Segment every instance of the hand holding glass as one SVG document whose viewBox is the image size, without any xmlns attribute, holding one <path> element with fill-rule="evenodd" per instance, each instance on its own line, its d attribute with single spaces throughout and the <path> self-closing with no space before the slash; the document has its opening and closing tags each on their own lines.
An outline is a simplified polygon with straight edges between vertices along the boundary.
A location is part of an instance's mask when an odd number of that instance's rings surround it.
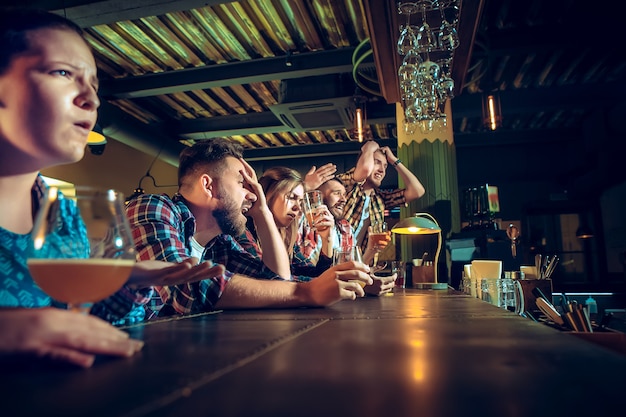
<svg viewBox="0 0 626 417">
<path fill-rule="evenodd" d="M 355 262 L 363 263 L 362 254 L 360 248 L 357 246 L 353 246 L 348 248 L 335 250 L 333 254 L 333 265 L 337 265 L 346 262 L 354 261 Z M 358 281 L 359 284 L 363 287 L 365 287 L 365 283 Z"/>
<path fill-rule="evenodd" d="M 57 301 L 67 304 L 69 309 L 82 312 L 88 312 L 92 303 L 98 302 L 119 290 L 128 279 L 136 261 L 136 253 L 129 225 L 124 213 L 124 196 L 115 190 L 104 190 L 88 187 L 78 187 L 74 189 L 63 189 L 61 194 L 58 188 L 50 187 L 42 198 L 32 234 L 33 240 L 33 250 L 27 262 L 30 273 L 41 289 Z"/>
<path fill-rule="evenodd" d="M 313 191 L 308 191 L 304 194 L 303 205 L 303 210 L 310 227 L 315 230 L 315 225 L 316 215 L 318 210 L 323 204 L 322 195 L 319 190 L 311 190 Z"/>
<path fill-rule="evenodd" d="M 333 256 L 333 266 L 341 263 L 353 261 L 363 263 L 361 251 L 358 246 L 353 246 L 343 249 L 335 249 Z"/>
</svg>

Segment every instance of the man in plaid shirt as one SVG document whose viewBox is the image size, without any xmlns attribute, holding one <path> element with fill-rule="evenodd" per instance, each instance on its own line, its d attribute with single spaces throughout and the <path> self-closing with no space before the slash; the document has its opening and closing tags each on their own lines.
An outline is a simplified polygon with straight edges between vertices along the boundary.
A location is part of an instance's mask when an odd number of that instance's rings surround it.
<svg viewBox="0 0 626 417">
<path fill-rule="evenodd" d="M 368 225 L 384 222 L 384 214 L 385 210 L 401 205 L 421 197 L 425 194 L 425 189 L 419 180 L 393 153 L 389 147 L 381 147 L 374 141 L 367 141 L 362 147 L 356 166 L 347 172 L 336 176 L 344 183 L 348 192 L 347 202 L 344 210 L 343 217 L 348 220 L 354 231 L 358 245 L 365 251 L 367 246 Z M 388 191 L 379 188 L 385 176 L 388 165 L 393 166 L 407 188 Z"/>
<path fill-rule="evenodd" d="M 295 282 L 291 280 L 289 260 L 260 185 L 252 168 L 242 158 L 242 147 L 235 142 L 220 138 L 197 143 L 181 152 L 179 168 L 179 192 L 171 199 L 164 195 L 143 195 L 127 204 L 127 213 L 140 259 L 153 259 L 177 262 L 193 256 L 226 266 L 226 273 L 221 276 L 182 285 L 156 287 L 164 303 L 163 312 L 184 314 L 228 308 L 270 308 L 330 305 L 343 299 L 354 299 L 365 294 L 358 281 L 368 284 L 372 282 L 368 267 L 362 264 L 346 263 L 332 267 L 310 282 Z M 246 252 L 234 239 L 245 231 L 246 213 L 254 218 L 264 252 L 263 261 Z"/>
<path fill-rule="evenodd" d="M 355 244 L 354 234 L 351 226 L 347 220 L 343 217 L 343 213 L 346 202 L 346 191 L 345 187 L 340 180 L 335 178 L 327 181 L 319 187 L 325 204 L 334 218 L 335 223 L 330 234 L 333 241 L 332 244 L 333 250 L 350 250 Z M 391 276 L 373 276 L 373 284 L 365 286 L 364 290 L 366 294 L 375 295 L 379 296 L 389 292 L 393 289 L 395 281 L 395 277 Z M 369 241 L 366 249 L 363 253 L 363 262 L 368 264 L 374 259 L 374 254 L 383 250 L 390 241 L 390 236 L 387 240 L 373 241 Z"/>
</svg>

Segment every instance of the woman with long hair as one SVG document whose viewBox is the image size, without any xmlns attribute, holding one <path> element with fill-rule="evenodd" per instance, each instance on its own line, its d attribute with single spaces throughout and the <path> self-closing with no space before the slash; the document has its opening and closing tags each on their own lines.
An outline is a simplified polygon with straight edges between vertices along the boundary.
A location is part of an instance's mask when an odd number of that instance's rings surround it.
<svg viewBox="0 0 626 417">
<path fill-rule="evenodd" d="M 303 222 L 302 205 L 304 194 L 304 181 L 299 172 L 289 167 L 278 166 L 267 169 L 259 179 L 261 185 L 266 195 L 266 199 L 287 250 L 291 264 L 292 277 L 297 280 L 309 280 L 319 275 L 332 265 L 332 243 L 329 238 L 333 219 L 331 214 L 327 209 L 320 213 L 313 238 L 307 240 L 322 245 L 321 254 L 315 263 L 303 250 L 303 235 L 310 233 Z M 246 234 L 238 239 L 244 248 L 252 252 L 256 252 L 257 256 L 262 257 L 262 249 L 256 239 L 254 223 L 249 219 Z"/>
</svg>

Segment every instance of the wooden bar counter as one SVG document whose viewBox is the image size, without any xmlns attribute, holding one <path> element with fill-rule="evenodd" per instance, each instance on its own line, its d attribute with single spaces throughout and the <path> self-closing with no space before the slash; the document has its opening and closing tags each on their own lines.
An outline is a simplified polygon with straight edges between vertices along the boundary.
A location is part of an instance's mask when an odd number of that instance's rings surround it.
<svg viewBox="0 0 626 417">
<path fill-rule="evenodd" d="M 373 297 L 341 302 L 329 308 L 309 309 L 230 311 L 151 322 L 128 329 L 132 336 L 146 341 L 144 349 L 132 359 L 100 359 L 92 369 L 42 368 L 0 371 L 0 415 L 9 417 L 24 416 L 221 416 L 401 417 L 406 416 L 442 417 L 479 416 L 483 417 L 530 416 L 620 416 L 626 414 L 626 356 L 454 291 L 427 291 L 398 289 L 393 296 Z"/>
</svg>

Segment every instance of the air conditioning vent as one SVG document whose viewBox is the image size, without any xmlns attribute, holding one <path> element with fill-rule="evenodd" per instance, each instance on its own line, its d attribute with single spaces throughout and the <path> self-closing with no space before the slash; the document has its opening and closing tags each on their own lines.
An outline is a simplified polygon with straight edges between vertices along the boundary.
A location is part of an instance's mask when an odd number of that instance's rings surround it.
<svg viewBox="0 0 626 417">
<path fill-rule="evenodd" d="M 280 85 L 279 92 L 279 104 L 268 106 L 282 124 L 293 131 L 327 130 L 352 128 L 354 105 L 353 96 L 355 89 L 350 73 L 344 74 L 331 74 L 283 80 Z"/>
<path fill-rule="evenodd" d="M 284 125 L 295 131 L 339 129 L 348 129 L 352 127 L 354 107 L 352 96 L 348 97 L 338 97 L 330 99 L 288 103 L 279 104 L 270 106 L 270 109 Z"/>
</svg>

